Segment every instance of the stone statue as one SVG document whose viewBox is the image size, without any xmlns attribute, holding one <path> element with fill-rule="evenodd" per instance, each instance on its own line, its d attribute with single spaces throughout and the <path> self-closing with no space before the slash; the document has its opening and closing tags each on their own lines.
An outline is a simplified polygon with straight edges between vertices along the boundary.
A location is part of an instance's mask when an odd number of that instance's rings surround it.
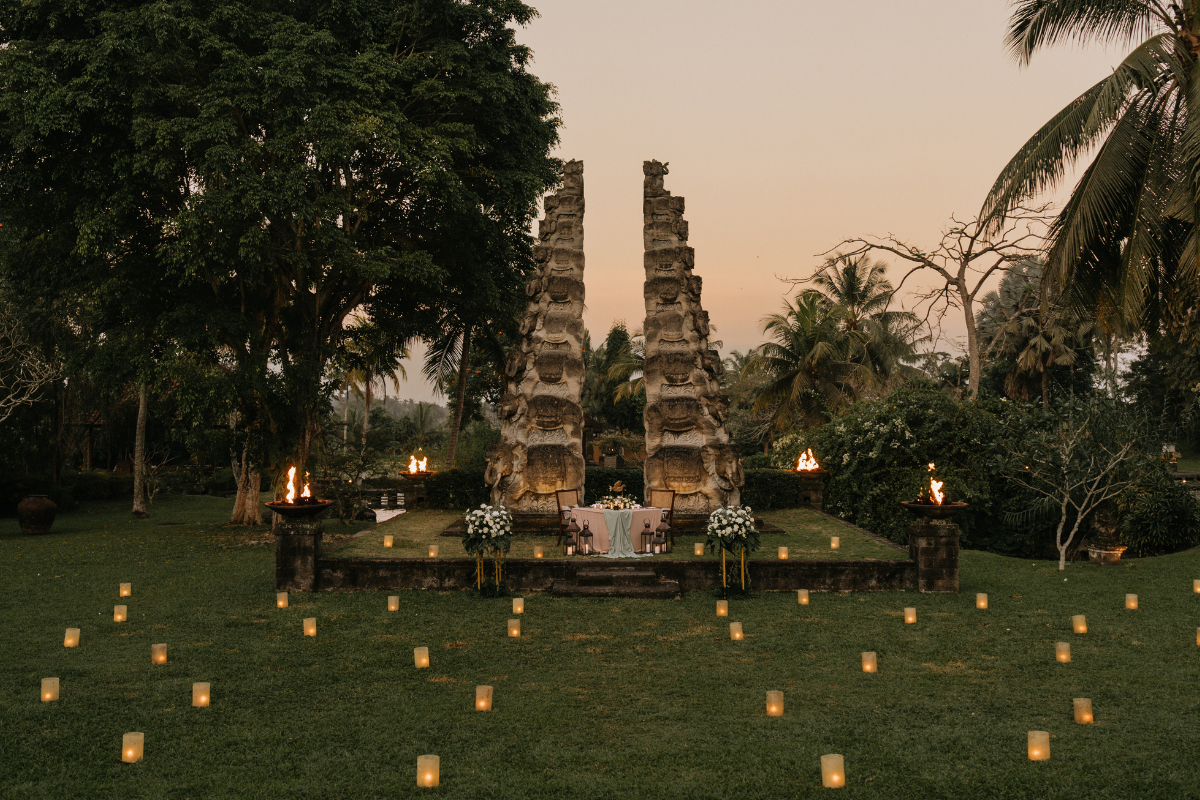
<svg viewBox="0 0 1200 800">
<path fill-rule="evenodd" d="M 577 489 L 582 503 L 585 465 L 582 444 L 583 414 L 580 399 L 584 375 L 583 352 L 584 265 L 583 244 L 583 163 L 570 160 L 564 167 L 562 188 L 544 199 L 545 217 L 540 221 L 534 255 L 537 270 L 526 283 L 528 303 L 521 325 L 522 342 L 510 352 L 506 368 L 507 390 L 499 405 L 501 441 L 489 448 L 486 480 L 491 490 L 491 502 L 518 514 L 557 515 L 556 489 Z"/>
<path fill-rule="evenodd" d="M 644 415 L 647 457 L 644 469 L 647 497 L 650 489 L 670 489 L 676 492 L 675 511 L 682 514 L 706 514 L 723 505 L 738 506 L 744 477 L 738 448 L 732 446 L 726 425 L 729 414 L 729 400 L 721 393 L 718 380 L 722 370 L 718 353 L 709 347 L 709 315 L 700 307 L 701 279 L 693 274 L 694 252 L 687 244 L 688 228 L 684 217 L 684 198 L 671 196 L 663 187 L 668 165 L 654 161 L 643 162 L 644 181 L 645 355 L 646 408 Z"/>
</svg>

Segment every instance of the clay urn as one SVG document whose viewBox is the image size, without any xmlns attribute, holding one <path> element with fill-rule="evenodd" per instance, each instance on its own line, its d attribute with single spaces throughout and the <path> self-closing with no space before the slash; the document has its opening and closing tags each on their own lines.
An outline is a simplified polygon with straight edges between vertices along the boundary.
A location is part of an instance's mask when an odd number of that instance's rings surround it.
<svg viewBox="0 0 1200 800">
<path fill-rule="evenodd" d="M 57 506 L 47 495 L 31 495 L 21 501 L 17 507 L 17 512 L 20 528 L 23 534 L 30 535 L 48 534 L 57 515 Z"/>
</svg>

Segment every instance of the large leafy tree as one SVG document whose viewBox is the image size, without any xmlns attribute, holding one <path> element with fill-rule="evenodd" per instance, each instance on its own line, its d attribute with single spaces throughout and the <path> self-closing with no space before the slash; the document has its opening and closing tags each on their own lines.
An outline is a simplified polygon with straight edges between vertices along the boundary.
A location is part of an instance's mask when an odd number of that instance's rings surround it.
<svg viewBox="0 0 1200 800">
<path fill-rule="evenodd" d="M 1132 48 L 1119 66 L 1071 102 L 1035 133 L 1001 171 L 984 205 L 984 215 L 994 226 L 1024 201 L 1059 184 L 1068 168 L 1092 153 L 1096 153 L 1051 230 L 1048 277 L 1070 290 L 1075 300 L 1090 307 L 1109 306 L 1124 318 L 1154 327 L 1160 319 L 1185 325 L 1197 275 L 1198 244 L 1195 224 L 1200 203 L 1200 120 L 1192 108 L 1200 92 L 1200 4 L 1193 0 L 1166 3 L 1155 0 L 1017 0 L 1005 41 L 1016 61 L 1025 66 L 1040 49 L 1066 42 L 1124 45 Z"/>
</svg>

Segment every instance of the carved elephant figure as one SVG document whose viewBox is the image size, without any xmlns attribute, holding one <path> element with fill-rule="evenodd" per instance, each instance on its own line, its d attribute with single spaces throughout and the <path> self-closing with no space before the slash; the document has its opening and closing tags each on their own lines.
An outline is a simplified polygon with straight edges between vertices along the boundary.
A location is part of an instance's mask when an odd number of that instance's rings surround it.
<svg viewBox="0 0 1200 800">
<path fill-rule="evenodd" d="M 485 472 L 485 482 L 491 487 L 490 500 L 493 506 L 504 505 L 514 474 L 520 475 L 523 470 L 524 458 L 524 446 L 502 441 L 488 447 L 486 456 L 487 460 L 487 468 Z"/>
<path fill-rule="evenodd" d="M 665 194 L 664 185 L 664 176 L 669 173 L 668 166 L 669 162 L 661 163 L 655 160 L 643 161 L 644 183 L 644 197 L 655 197 Z"/>
<path fill-rule="evenodd" d="M 509 392 L 504 395 L 500 400 L 497 407 L 497 415 L 499 419 L 508 421 L 514 423 L 524 417 L 527 409 L 527 401 L 522 395 Z"/>
<path fill-rule="evenodd" d="M 740 505 L 740 487 L 744 485 L 744 474 L 741 457 L 734 446 L 726 444 L 723 445 L 707 446 L 701 448 L 705 469 L 719 487 L 727 494 L 723 502 L 730 506 Z"/>
</svg>

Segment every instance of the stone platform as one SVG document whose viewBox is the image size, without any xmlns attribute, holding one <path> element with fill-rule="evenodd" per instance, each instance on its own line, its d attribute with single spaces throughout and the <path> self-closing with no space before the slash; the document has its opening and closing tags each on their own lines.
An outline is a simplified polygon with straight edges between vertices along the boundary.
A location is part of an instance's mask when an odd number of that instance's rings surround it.
<svg viewBox="0 0 1200 800">
<path fill-rule="evenodd" d="M 514 535 L 540 535 L 557 537 L 559 533 L 558 520 L 554 515 L 539 515 L 513 514 Z M 691 515 L 675 514 L 672 526 L 677 535 L 704 535 L 709 515 Z M 461 537 L 464 532 L 465 518 L 459 518 L 444 529 L 440 535 L 450 537 Z M 784 533 L 783 529 L 755 516 L 755 523 L 760 533 L 767 534 L 777 534 Z"/>
<path fill-rule="evenodd" d="M 556 580 L 549 589 L 553 597 L 613 597 L 659 599 L 674 599 L 680 596 L 679 581 L 660 577 L 654 569 L 616 564 L 589 564 L 584 568 L 576 569 L 574 580 Z"/>
</svg>

